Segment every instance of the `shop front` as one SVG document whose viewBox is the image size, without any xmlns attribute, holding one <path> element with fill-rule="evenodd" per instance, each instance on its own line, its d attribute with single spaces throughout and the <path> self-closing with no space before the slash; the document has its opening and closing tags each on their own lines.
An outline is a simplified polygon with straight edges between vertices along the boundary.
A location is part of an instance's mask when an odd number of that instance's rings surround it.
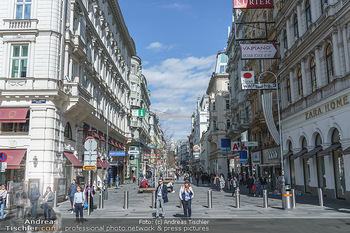
<svg viewBox="0 0 350 233">
<path fill-rule="evenodd" d="M 267 179 L 268 184 L 267 185 L 268 189 L 275 191 L 278 193 L 282 192 L 281 191 L 282 184 L 281 171 L 281 161 L 280 148 L 278 147 L 273 147 L 275 148 L 271 148 L 262 150 L 262 164 L 260 165 L 261 169 L 260 171 L 262 176 L 263 174 Z"/>
</svg>

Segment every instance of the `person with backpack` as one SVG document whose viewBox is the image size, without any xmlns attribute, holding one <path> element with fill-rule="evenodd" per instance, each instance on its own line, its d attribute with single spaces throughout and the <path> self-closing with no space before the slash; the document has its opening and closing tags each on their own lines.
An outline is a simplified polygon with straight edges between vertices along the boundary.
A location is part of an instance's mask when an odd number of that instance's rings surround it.
<svg viewBox="0 0 350 233">
<path fill-rule="evenodd" d="M 77 186 L 75 178 L 74 180 L 73 178 L 72 182 L 69 187 L 68 190 L 66 198 L 67 200 L 69 197 L 71 204 L 71 212 L 73 215 L 74 211 L 73 209 L 74 196 L 77 191 Z"/>
<path fill-rule="evenodd" d="M 16 219 L 24 219 L 24 208 L 26 204 L 27 195 L 24 191 L 22 186 L 20 186 L 18 192 L 16 194 L 16 206 L 17 208 Z"/>
<path fill-rule="evenodd" d="M 30 195 L 29 193 L 29 198 L 31 205 L 31 218 L 33 219 L 37 218 L 37 213 L 38 199 L 40 198 L 40 194 L 39 190 L 36 186 L 36 184 L 31 184 Z"/>
<path fill-rule="evenodd" d="M 184 217 L 187 217 L 191 218 L 191 202 L 194 196 L 194 194 L 193 190 L 190 186 L 190 182 L 187 180 L 186 179 L 184 186 L 181 187 L 179 193 L 180 201 L 181 199 L 183 207 L 184 213 Z"/>
<path fill-rule="evenodd" d="M 83 208 L 85 201 L 85 196 L 83 192 L 82 193 L 82 188 L 79 186 L 77 186 L 77 191 L 74 195 L 73 208 L 75 210 L 76 214 L 76 220 L 77 224 L 78 224 L 82 225 L 83 219 Z"/>
</svg>

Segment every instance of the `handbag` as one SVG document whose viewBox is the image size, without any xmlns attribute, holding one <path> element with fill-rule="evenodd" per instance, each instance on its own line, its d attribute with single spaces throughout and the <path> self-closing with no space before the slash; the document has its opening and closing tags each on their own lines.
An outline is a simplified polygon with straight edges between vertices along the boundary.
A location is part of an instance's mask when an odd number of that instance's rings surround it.
<svg viewBox="0 0 350 233">
<path fill-rule="evenodd" d="M 82 208 L 87 209 L 88 207 L 88 203 L 86 201 L 84 204 L 84 207 Z"/>
<path fill-rule="evenodd" d="M 252 187 L 252 190 L 256 190 L 256 186 L 254 184 Z"/>
</svg>

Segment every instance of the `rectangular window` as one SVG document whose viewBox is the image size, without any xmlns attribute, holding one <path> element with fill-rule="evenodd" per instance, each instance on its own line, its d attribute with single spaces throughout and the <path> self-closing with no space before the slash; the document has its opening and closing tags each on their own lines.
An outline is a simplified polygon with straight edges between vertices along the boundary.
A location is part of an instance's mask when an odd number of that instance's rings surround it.
<svg viewBox="0 0 350 233">
<path fill-rule="evenodd" d="M 216 105 L 214 101 L 213 104 L 213 111 L 216 111 Z"/>
<path fill-rule="evenodd" d="M 1 123 L 1 134 L 21 133 L 28 133 L 29 131 L 29 110 L 26 117 L 26 122 L 24 123 Z"/>
<path fill-rule="evenodd" d="M 28 50 L 28 45 L 14 45 L 12 51 L 12 56 L 11 61 L 12 59 L 11 72 L 11 76 L 12 78 L 16 78 L 27 77 L 27 70 Z"/>
<path fill-rule="evenodd" d="M 30 19 L 31 17 L 31 8 L 32 0 L 16 0 L 16 19 Z"/>
<path fill-rule="evenodd" d="M 226 110 L 230 109 L 230 105 L 229 100 L 226 100 Z"/>
</svg>

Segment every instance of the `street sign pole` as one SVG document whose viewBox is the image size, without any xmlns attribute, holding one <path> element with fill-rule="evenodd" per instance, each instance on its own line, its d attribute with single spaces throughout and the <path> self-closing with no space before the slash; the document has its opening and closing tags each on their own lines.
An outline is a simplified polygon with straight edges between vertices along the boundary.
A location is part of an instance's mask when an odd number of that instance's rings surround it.
<svg viewBox="0 0 350 233">
<path fill-rule="evenodd" d="M 89 170 L 88 175 L 88 183 L 89 187 L 88 192 L 88 213 L 89 217 L 91 213 L 90 206 L 90 202 L 91 200 L 90 201 L 91 196 L 90 198 L 91 192 L 90 194 L 91 182 L 91 170 Z M 92 142 L 90 139 L 89 145 L 90 143 L 90 148 L 89 152 L 90 156 L 89 155 L 90 159 L 89 164 L 91 167 L 92 150 L 91 151 L 92 147 Z"/>
</svg>

